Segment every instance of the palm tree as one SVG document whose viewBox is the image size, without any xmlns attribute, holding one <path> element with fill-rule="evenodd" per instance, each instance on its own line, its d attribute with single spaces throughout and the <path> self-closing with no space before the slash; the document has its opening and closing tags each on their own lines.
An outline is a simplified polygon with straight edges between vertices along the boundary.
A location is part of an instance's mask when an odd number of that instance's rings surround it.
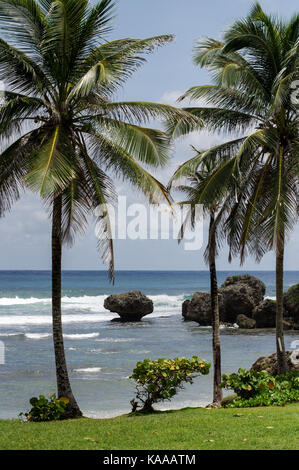
<svg viewBox="0 0 299 470">
<path fill-rule="evenodd" d="M 202 159 L 218 161 L 207 182 L 206 190 L 214 194 L 217 202 L 217 193 L 230 182 L 233 190 L 238 196 L 227 224 L 229 231 L 230 256 L 240 253 L 242 263 L 247 253 L 253 253 L 259 261 L 265 252 L 274 249 L 276 254 L 276 297 L 277 301 L 276 324 L 276 343 L 279 373 L 287 370 L 283 329 L 283 270 L 285 241 L 298 218 L 298 185 L 299 163 L 298 140 L 298 112 L 292 99 L 294 81 L 298 80 L 298 40 L 299 18 L 298 13 L 287 22 L 268 16 L 256 2 L 247 18 L 238 21 L 225 33 L 223 41 L 208 39 L 197 43 L 195 50 L 195 63 L 210 70 L 214 81 L 213 85 L 191 87 L 180 99 L 189 98 L 204 101 L 204 106 L 184 109 L 204 120 L 206 129 L 234 135 L 232 140 L 213 147 L 182 165 L 178 171 L 177 176 L 190 173 L 190 167 L 194 171 Z M 192 124 L 178 123 L 174 126 L 170 123 L 169 128 L 175 136 L 183 135 L 195 129 Z"/>
<path fill-rule="evenodd" d="M 197 216 L 196 206 L 203 205 L 204 211 L 209 217 L 209 228 L 208 243 L 205 252 L 205 261 L 209 265 L 210 277 L 210 290 L 212 322 L 212 333 L 213 339 L 212 343 L 213 353 L 213 405 L 219 407 L 221 404 L 223 396 L 221 386 L 221 349 L 220 326 L 219 303 L 216 263 L 216 258 L 225 234 L 225 222 L 231 200 L 229 188 L 226 188 L 226 196 L 218 194 L 218 203 L 216 202 L 214 193 L 210 194 L 207 190 L 207 186 L 210 176 L 213 171 L 213 164 L 211 160 L 204 160 L 200 163 L 197 158 L 205 152 L 196 151 L 197 166 L 197 170 L 186 177 L 187 184 L 177 186 L 177 189 L 186 194 L 186 199 L 178 203 L 181 207 L 188 206 L 188 211 L 180 232 L 180 239 L 183 237 L 187 223 L 196 230 Z M 182 178 L 179 168 L 170 179 L 170 188 L 174 182 Z"/>
<path fill-rule="evenodd" d="M 113 201 L 115 193 L 112 180 L 106 172 L 120 176 L 155 201 L 161 197 L 169 200 L 167 192 L 163 185 L 148 172 L 145 166 L 160 167 L 168 162 L 169 136 L 161 131 L 141 126 L 153 118 L 161 117 L 173 120 L 181 119 L 187 122 L 187 113 L 170 106 L 152 103 L 112 101 L 113 95 L 119 88 L 145 60 L 142 55 L 173 40 L 169 34 L 142 40 L 129 38 L 107 41 L 106 36 L 110 30 L 114 3 L 110 0 L 102 0 L 93 6 L 86 0 L 0 0 L 0 79 L 7 81 L 6 103 L 0 107 L 0 136 L 2 143 L 0 158 L 0 216 L 4 214 L 20 196 L 20 191 L 26 186 L 38 192 L 51 209 L 52 221 L 52 302 L 53 330 L 58 396 L 69 398 L 67 417 L 81 416 L 81 412 L 73 395 L 68 375 L 63 342 L 61 310 L 61 256 L 63 242 L 71 244 L 76 233 L 85 230 L 88 212 L 101 205 L 105 210 L 97 219 L 102 228 L 98 244 L 104 261 L 109 263 L 110 279 L 114 279 L 114 258 L 110 222 L 105 209 L 108 203 Z"/>
</svg>

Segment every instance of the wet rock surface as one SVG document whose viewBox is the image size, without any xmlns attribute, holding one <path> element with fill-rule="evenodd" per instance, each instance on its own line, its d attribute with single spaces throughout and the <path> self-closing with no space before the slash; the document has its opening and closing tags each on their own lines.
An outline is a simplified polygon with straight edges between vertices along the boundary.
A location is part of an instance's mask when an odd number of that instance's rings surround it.
<svg viewBox="0 0 299 470">
<path fill-rule="evenodd" d="M 126 292 L 128 293 L 118 294 L 112 295 L 106 298 L 104 302 L 104 307 L 112 312 L 117 313 L 120 317 L 121 321 L 125 321 L 130 322 L 135 321 L 139 321 L 145 316 L 153 312 L 154 308 L 152 300 L 147 297 L 139 291 Z"/>
</svg>

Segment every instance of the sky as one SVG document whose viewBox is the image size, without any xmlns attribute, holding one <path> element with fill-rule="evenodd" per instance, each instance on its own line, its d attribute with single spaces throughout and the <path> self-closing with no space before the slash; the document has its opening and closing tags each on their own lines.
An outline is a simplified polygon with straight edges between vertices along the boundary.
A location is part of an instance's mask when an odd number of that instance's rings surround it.
<svg viewBox="0 0 299 470">
<path fill-rule="evenodd" d="M 114 38 L 129 37 L 143 38 L 161 34 L 175 34 L 175 41 L 148 56 L 148 61 L 127 83 L 115 98 L 122 100 L 133 100 L 161 102 L 175 104 L 177 98 L 191 86 L 212 83 L 207 72 L 196 67 L 192 61 L 192 49 L 196 40 L 207 36 L 220 39 L 223 32 L 238 18 L 246 15 L 252 4 L 252 0 L 213 0 L 209 2 L 200 0 L 117 0 Z M 51 227 L 46 210 L 37 195 L 25 193 L 6 217 L 0 220 L 0 269 L 14 270 L 21 269 L 50 269 L 51 263 L 50 237 Z M 115 245 L 116 270 L 202 270 L 207 269 L 203 258 L 204 246 L 207 239 L 207 220 L 204 225 L 204 238 L 203 249 L 196 251 L 185 251 L 183 245 L 178 246 L 177 240 L 116 240 Z M 92 219 L 86 235 L 79 238 L 71 249 L 65 247 L 63 255 L 63 268 L 75 270 L 85 269 L 96 270 L 105 269 L 97 250 L 94 223 Z M 159 171 L 159 179 L 166 184 L 171 173 L 179 164 L 192 156 L 190 144 L 202 149 L 221 141 L 221 136 L 204 133 L 194 134 L 175 144 L 172 154 L 171 166 L 165 171 Z M 258 265 L 253 258 L 247 258 L 244 265 L 240 268 L 239 260 L 234 260 L 230 265 L 227 260 L 227 250 L 225 246 L 217 259 L 218 270 L 275 270 L 275 256 L 273 252 L 268 253 Z M 261 0 L 261 4 L 265 10 L 287 18 L 298 10 L 297 0 Z M 285 270 L 299 270 L 298 253 L 299 226 L 297 225 L 287 244 L 286 251 Z M 130 203 L 146 201 L 122 181 L 116 181 L 119 194 L 127 196 Z"/>
</svg>

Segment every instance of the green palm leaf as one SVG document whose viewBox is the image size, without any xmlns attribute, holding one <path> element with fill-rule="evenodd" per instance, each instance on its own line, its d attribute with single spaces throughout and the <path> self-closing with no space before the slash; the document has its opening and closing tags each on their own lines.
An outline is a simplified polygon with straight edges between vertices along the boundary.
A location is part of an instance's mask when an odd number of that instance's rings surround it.
<svg viewBox="0 0 299 470">
<path fill-rule="evenodd" d="M 32 158 L 28 165 L 28 171 L 25 179 L 28 186 L 32 189 L 39 192 L 42 197 L 48 197 L 66 188 L 68 184 L 72 179 L 74 172 L 73 166 L 74 158 L 72 148 L 66 136 L 63 132 L 60 126 L 56 126 L 53 131 L 44 137 L 41 147 Z"/>
</svg>

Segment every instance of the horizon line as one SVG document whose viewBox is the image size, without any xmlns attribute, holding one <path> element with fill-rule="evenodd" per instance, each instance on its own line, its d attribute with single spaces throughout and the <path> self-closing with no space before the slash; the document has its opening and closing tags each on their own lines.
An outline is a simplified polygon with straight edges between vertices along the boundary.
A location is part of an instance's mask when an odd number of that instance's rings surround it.
<svg viewBox="0 0 299 470">
<path fill-rule="evenodd" d="M 151 269 L 119 269 L 114 271 L 117 272 L 164 272 L 209 272 L 209 269 L 204 270 L 204 269 L 195 270 L 195 269 L 190 270 L 182 269 L 184 270 L 177 269 L 171 270 L 167 270 L 157 269 L 159 270 Z M 275 272 L 275 269 L 250 269 L 246 270 L 242 269 L 218 269 L 217 272 L 229 272 L 233 271 L 238 272 Z M 17 269 L 0 269 L 0 272 L 34 272 L 32 271 L 39 272 L 51 272 L 51 269 L 23 269 L 19 268 Z M 105 273 L 108 270 L 102 269 L 62 269 L 62 272 L 101 272 Z M 299 269 L 285 269 L 284 272 L 299 272 Z"/>
</svg>

